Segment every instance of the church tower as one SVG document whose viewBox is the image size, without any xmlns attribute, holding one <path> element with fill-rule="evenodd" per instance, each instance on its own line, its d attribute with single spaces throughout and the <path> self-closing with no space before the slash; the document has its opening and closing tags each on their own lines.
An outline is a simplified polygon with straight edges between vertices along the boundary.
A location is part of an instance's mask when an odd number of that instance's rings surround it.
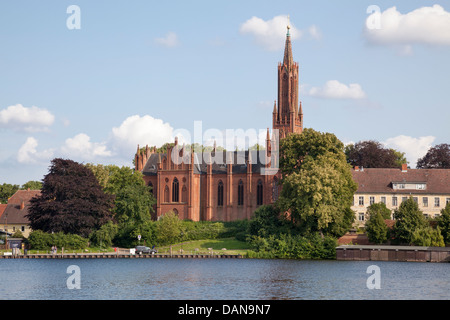
<svg viewBox="0 0 450 320">
<path fill-rule="evenodd" d="M 278 64 L 278 107 L 277 105 L 277 101 L 275 101 L 273 113 L 273 129 L 279 129 L 279 138 L 284 138 L 290 133 L 302 133 L 303 127 L 303 115 L 301 101 L 299 104 L 298 90 L 299 84 L 298 80 L 299 74 L 299 68 L 298 63 L 293 61 L 290 33 L 290 27 L 288 24 L 287 29 L 283 62 Z"/>
</svg>

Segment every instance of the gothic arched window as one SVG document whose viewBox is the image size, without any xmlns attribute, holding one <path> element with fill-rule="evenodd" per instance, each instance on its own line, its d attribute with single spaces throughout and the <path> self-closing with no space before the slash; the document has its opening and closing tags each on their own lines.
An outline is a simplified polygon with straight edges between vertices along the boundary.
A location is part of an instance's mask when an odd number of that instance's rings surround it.
<svg viewBox="0 0 450 320">
<path fill-rule="evenodd" d="M 166 184 L 164 191 L 164 202 L 166 202 L 166 203 L 170 201 L 169 198 L 169 188 Z"/>
<path fill-rule="evenodd" d="M 179 202 L 179 183 L 177 178 L 174 178 L 172 185 L 172 202 Z"/>
<path fill-rule="evenodd" d="M 240 180 L 238 186 L 238 205 L 243 205 L 244 203 L 244 186 L 242 180 Z"/>
<path fill-rule="evenodd" d="M 258 206 L 263 204 L 263 185 L 261 180 L 258 180 L 257 189 L 257 204 Z"/>
<path fill-rule="evenodd" d="M 187 190 L 186 186 L 183 186 L 182 191 L 182 202 L 188 202 L 187 191 Z"/>
<path fill-rule="evenodd" d="M 221 181 L 219 181 L 218 186 L 218 190 L 217 188 L 218 192 L 217 205 L 219 206 L 223 206 L 223 188 L 224 190 L 223 182 Z"/>
</svg>

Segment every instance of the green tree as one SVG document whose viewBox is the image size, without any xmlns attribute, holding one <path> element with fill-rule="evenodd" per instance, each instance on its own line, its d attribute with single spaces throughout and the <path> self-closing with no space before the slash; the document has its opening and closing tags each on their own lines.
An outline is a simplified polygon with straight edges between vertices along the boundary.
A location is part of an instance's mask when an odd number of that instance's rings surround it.
<svg viewBox="0 0 450 320">
<path fill-rule="evenodd" d="M 391 210 L 387 208 L 385 204 L 381 202 L 377 203 L 374 203 L 370 205 L 367 209 L 367 213 L 369 216 L 373 215 L 377 213 L 380 213 L 384 220 L 385 219 L 391 219 Z"/>
<path fill-rule="evenodd" d="M 365 225 L 365 230 L 366 230 L 369 241 L 378 244 L 385 243 L 388 238 L 388 233 L 389 231 L 384 218 L 381 212 L 376 211 L 371 213 Z"/>
<path fill-rule="evenodd" d="M 430 226 L 425 227 L 421 227 L 415 230 L 412 235 L 412 240 L 411 240 L 414 245 L 423 246 L 445 247 L 443 235 L 442 237 L 439 227 L 435 229 Z"/>
<path fill-rule="evenodd" d="M 19 189 L 24 190 L 28 190 L 26 189 L 35 190 L 40 190 L 42 187 L 42 182 L 38 181 L 29 181 L 22 185 L 23 186 Z"/>
<path fill-rule="evenodd" d="M 350 213 L 350 209 L 357 186 L 351 175 L 351 168 L 346 161 L 345 155 L 343 151 L 343 143 L 337 139 L 335 135 L 328 133 L 321 133 L 307 128 L 302 134 L 292 134 L 281 141 L 280 170 L 284 175 L 282 179 L 282 190 L 277 203 L 282 211 L 289 212 L 293 220 L 300 228 L 304 232 L 312 231 L 339 236 L 349 228 L 354 218 Z"/>
<path fill-rule="evenodd" d="M 181 239 L 183 231 L 182 222 L 177 215 L 172 211 L 170 211 L 165 214 L 158 220 L 156 229 L 157 233 L 157 239 L 160 244 L 172 244 L 177 242 Z"/>
<path fill-rule="evenodd" d="M 437 219 L 440 230 L 446 244 L 450 244 L 450 202 L 448 202 L 445 208 L 441 210 L 441 216 Z"/>
<path fill-rule="evenodd" d="M 111 209 L 113 205 L 113 196 L 105 194 L 91 170 L 87 169 L 85 166 L 74 161 L 56 158 L 52 160 L 49 172 L 43 179 L 43 184 L 40 196 L 31 199 L 27 217 L 30 222 L 30 227 L 34 230 L 42 230 L 46 232 L 61 232 L 80 235 L 87 238 L 91 232 L 98 229 L 104 224 L 112 219 L 111 213 Z"/>
<path fill-rule="evenodd" d="M 120 168 L 116 166 L 113 166 L 108 169 L 110 170 L 109 177 L 106 184 L 105 190 L 107 193 L 115 195 L 115 206 L 113 210 L 116 221 L 120 224 L 126 223 L 136 225 L 151 220 L 151 213 L 156 202 L 151 191 L 150 187 L 146 186 L 141 172 L 132 169 L 124 166 Z"/>
<path fill-rule="evenodd" d="M 401 243 L 405 243 L 410 244 L 413 240 L 413 233 L 418 229 L 422 229 L 427 227 L 428 223 L 422 212 L 419 208 L 417 203 L 411 197 L 402 202 L 398 210 L 395 210 L 394 214 L 394 218 L 396 221 L 393 230 L 397 241 Z"/>
<path fill-rule="evenodd" d="M 9 198 L 18 190 L 19 190 L 19 186 L 5 183 L 4 182 L 1 186 L 0 184 L 0 203 L 6 204 Z"/>
</svg>

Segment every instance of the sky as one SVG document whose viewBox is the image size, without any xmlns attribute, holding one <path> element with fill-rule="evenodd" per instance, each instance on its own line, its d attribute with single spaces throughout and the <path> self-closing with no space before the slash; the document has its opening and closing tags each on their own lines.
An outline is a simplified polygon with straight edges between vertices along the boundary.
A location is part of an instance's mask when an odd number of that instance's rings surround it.
<svg viewBox="0 0 450 320">
<path fill-rule="evenodd" d="M 83 163 L 113 164 L 131 166 L 138 145 L 160 146 L 178 136 L 181 142 L 225 145 L 219 137 L 229 131 L 235 133 L 237 145 L 244 134 L 250 146 L 272 126 L 272 109 L 277 96 L 277 65 L 282 59 L 287 26 L 289 22 L 294 61 L 299 62 L 300 84 L 299 93 L 304 115 L 304 127 L 335 134 L 345 144 L 366 140 L 373 140 L 405 153 L 411 168 L 434 145 L 450 142 L 450 3 L 443 1 L 264 1 L 77 1 L 18 1 L 0 1 L 0 183 L 23 184 L 30 180 L 42 180 L 47 173 L 52 159 L 59 157 Z"/>
</svg>

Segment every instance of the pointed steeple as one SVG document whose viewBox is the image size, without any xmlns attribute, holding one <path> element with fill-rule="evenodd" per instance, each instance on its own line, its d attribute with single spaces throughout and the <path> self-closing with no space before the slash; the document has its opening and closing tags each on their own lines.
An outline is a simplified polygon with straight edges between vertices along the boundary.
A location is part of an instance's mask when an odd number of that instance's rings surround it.
<svg viewBox="0 0 450 320">
<path fill-rule="evenodd" d="M 285 47 L 283 63 L 285 65 L 290 69 L 290 68 L 293 64 L 292 46 L 291 43 L 290 32 L 289 15 L 288 18 L 287 32 L 286 36 Z"/>
</svg>

